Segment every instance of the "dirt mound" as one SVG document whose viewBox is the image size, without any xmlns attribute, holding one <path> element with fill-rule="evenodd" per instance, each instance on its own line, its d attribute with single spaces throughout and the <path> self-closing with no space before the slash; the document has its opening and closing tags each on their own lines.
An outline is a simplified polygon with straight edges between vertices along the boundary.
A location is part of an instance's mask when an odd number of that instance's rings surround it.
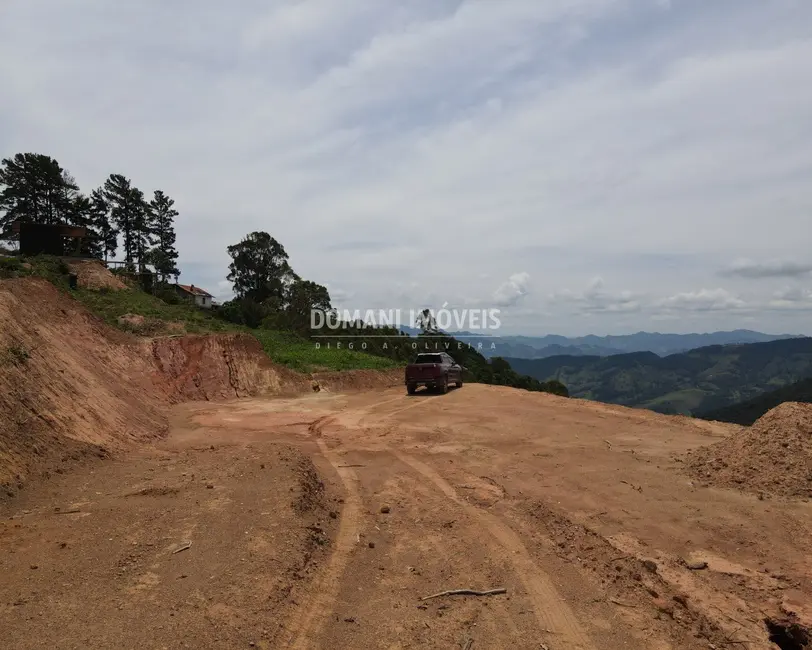
<svg viewBox="0 0 812 650">
<path fill-rule="evenodd" d="M 149 346 L 154 365 L 152 375 L 154 383 L 172 403 L 194 400 L 212 400 L 263 395 L 301 394 L 312 390 L 310 381 L 304 376 L 291 370 L 273 364 L 264 353 L 258 340 L 248 334 L 220 334 L 216 335 L 192 335 L 170 338 L 160 338 L 144 343 Z"/>
<path fill-rule="evenodd" d="M 144 357 L 137 340 L 108 327 L 46 281 L 34 279 L 0 281 L 0 487 L 12 493 L 30 473 L 41 470 L 59 471 L 64 461 L 90 454 L 99 456 L 134 442 L 162 436 L 167 426 L 149 378 L 150 365 Z"/>
<path fill-rule="evenodd" d="M 70 270 L 77 275 L 78 283 L 79 287 L 95 290 L 105 289 L 112 290 L 121 290 L 129 288 L 123 281 L 108 270 L 102 261 L 78 261 L 69 263 Z"/>
<path fill-rule="evenodd" d="M 812 404 L 786 402 L 769 411 L 751 426 L 712 446 L 695 450 L 689 454 L 689 471 L 700 480 L 719 487 L 733 487 L 749 492 L 783 496 L 812 498 Z"/>
</svg>

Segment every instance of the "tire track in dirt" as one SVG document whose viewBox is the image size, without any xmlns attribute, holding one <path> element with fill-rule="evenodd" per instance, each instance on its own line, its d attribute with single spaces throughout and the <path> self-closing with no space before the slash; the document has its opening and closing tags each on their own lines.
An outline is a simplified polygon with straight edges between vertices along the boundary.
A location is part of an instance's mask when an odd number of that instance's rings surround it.
<svg viewBox="0 0 812 650">
<path fill-rule="evenodd" d="M 390 419 L 394 416 L 407 410 L 434 403 L 434 397 L 418 396 L 406 396 L 404 395 L 377 402 L 371 405 L 354 409 L 358 414 L 358 420 L 359 424 L 371 417 L 376 416 Z M 389 409 L 379 413 L 379 408 L 396 402 L 401 403 L 406 403 L 406 405 L 399 408 Z"/>
<path fill-rule="evenodd" d="M 535 563 L 519 537 L 514 531 L 497 517 L 472 505 L 460 497 L 452 486 L 446 481 L 431 467 L 413 457 L 395 450 L 390 450 L 397 458 L 429 480 L 447 497 L 482 523 L 488 532 L 502 548 L 528 593 L 532 603 L 540 629 L 547 630 L 554 635 L 556 645 L 551 647 L 570 650 L 597 650 L 571 609 L 561 597 L 549 578 Z"/>
<path fill-rule="evenodd" d="M 339 528 L 328 566 L 317 582 L 313 585 L 309 602 L 304 611 L 297 616 L 297 622 L 290 645 L 294 650 L 313 650 L 319 647 L 318 640 L 327 618 L 331 615 L 339 592 L 343 575 L 355 545 L 361 517 L 361 501 L 357 475 L 353 469 L 341 466 L 339 457 L 332 451 L 321 437 L 321 430 L 333 418 L 325 417 L 310 423 L 310 432 L 317 436 L 316 441 L 320 451 L 338 474 L 345 488 L 344 506 L 340 516 Z"/>
<path fill-rule="evenodd" d="M 497 517 L 476 507 L 460 497 L 452 486 L 428 465 L 400 451 L 389 449 L 397 458 L 429 480 L 449 499 L 464 509 L 483 524 L 492 537 L 503 549 L 525 587 L 532 602 L 540 628 L 553 633 L 562 650 L 595 650 L 595 646 L 568 605 L 561 597 L 549 578 L 535 563 L 518 535 Z M 384 417 L 390 418 L 395 415 L 420 405 L 430 404 L 434 401 L 424 399 L 386 412 Z M 395 400 L 386 400 L 387 404 Z"/>
</svg>

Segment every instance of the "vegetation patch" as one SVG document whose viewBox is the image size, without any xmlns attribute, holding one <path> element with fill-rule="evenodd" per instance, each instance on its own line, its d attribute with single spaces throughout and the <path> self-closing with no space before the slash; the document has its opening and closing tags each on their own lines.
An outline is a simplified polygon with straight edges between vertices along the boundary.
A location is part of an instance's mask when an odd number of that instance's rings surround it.
<svg viewBox="0 0 812 650">
<path fill-rule="evenodd" d="M 349 349 L 317 348 L 314 343 L 291 332 L 258 329 L 250 332 L 259 340 L 268 356 L 275 362 L 303 372 L 313 372 L 325 370 L 385 369 L 401 365 L 395 360 Z"/>
<path fill-rule="evenodd" d="M 7 257 L 0 257 L 0 279 L 8 279 L 30 277 L 40 277 L 48 280 L 60 288 L 67 289 L 70 270 L 67 264 L 62 258 L 44 255 L 23 258 L 15 256 Z"/>
<path fill-rule="evenodd" d="M 191 333 L 204 333 L 238 331 L 245 329 L 217 318 L 208 312 L 181 301 L 171 304 L 156 296 L 137 289 L 112 290 L 106 289 L 95 290 L 85 289 L 78 289 L 72 294 L 92 312 L 100 317 L 109 325 L 144 335 L 153 335 L 162 328 L 141 330 L 128 316 L 139 316 L 154 326 L 163 323 L 180 323 L 184 331 Z"/>
<path fill-rule="evenodd" d="M 25 347 L 20 344 L 14 344 L 7 347 L 4 356 L 7 362 L 14 366 L 21 367 L 27 365 L 30 358 L 30 352 Z"/>
</svg>

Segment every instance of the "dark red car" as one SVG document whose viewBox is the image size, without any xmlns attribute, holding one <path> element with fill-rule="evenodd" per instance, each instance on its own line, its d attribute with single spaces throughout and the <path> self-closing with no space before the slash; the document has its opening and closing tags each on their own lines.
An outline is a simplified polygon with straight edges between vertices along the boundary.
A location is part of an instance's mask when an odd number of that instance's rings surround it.
<svg viewBox="0 0 812 650">
<path fill-rule="evenodd" d="M 425 386 L 443 393 L 447 393 L 450 382 L 460 388 L 463 384 L 463 375 L 464 367 L 458 364 L 449 354 L 442 352 L 435 353 L 424 353 L 418 354 L 414 362 L 406 366 L 405 373 L 405 381 L 408 394 L 414 394 L 419 386 Z"/>
</svg>

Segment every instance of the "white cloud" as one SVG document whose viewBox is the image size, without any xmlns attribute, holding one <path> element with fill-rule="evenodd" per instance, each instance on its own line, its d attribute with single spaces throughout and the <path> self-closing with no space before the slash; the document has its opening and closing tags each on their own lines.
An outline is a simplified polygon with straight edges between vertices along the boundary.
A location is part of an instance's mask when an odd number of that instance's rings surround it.
<svg viewBox="0 0 812 650">
<path fill-rule="evenodd" d="M 493 303 L 498 307 L 507 307 L 515 305 L 528 294 L 530 277 L 528 273 L 525 272 L 513 273 L 506 282 L 499 286 L 493 295 Z"/>
<path fill-rule="evenodd" d="M 795 286 L 796 287 L 786 287 L 774 292 L 772 298 L 767 305 L 767 308 L 780 311 L 808 311 L 812 310 L 812 290 Z"/>
<path fill-rule="evenodd" d="M 633 313 L 641 310 L 642 305 L 641 300 L 642 296 L 627 290 L 616 292 L 605 291 L 605 283 L 602 277 L 596 276 L 589 281 L 585 290 L 580 292 L 576 292 L 566 289 L 552 293 L 548 296 L 549 302 L 555 305 L 564 305 L 569 304 L 575 306 L 576 312 L 582 314 Z"/>
<path fill-rule="evenodd" d="M 698 291 L 679 293 L 659 301 L 657 306 L 666 310 L 691 311 L 730 311 L 744 309 L 748 303 L 724 289 L 719 288 L 710 290 L 704 288 Z"/>
</svg>

